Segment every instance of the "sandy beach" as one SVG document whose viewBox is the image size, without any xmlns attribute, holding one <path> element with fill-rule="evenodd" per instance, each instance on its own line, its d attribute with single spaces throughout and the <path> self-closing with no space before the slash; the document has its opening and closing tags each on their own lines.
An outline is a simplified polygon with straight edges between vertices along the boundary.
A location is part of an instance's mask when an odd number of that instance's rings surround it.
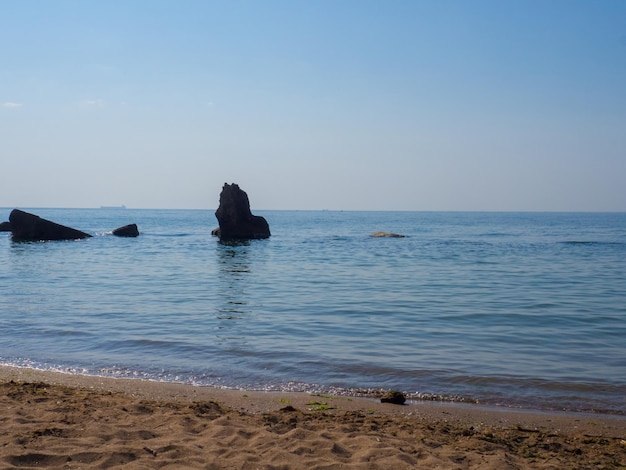
<svg viewBox="0 0 626 470">
<path fill-rule="evenodd" d="M 493 409 L 478 406 L 420 402 L 401 406 L 381 403 L 375 400 L 300 394 L 235 391 L 133 380 L 100 378 L 7 367 L 0 367 L 1 409 L 0 468 L 13 468 L 272 469 L 398 469 L 406 468 L 443 469 L 575 469 L 607 469 L 626 468 L 626 417 L 580 414 L 552 414 Z"/>
</svg>

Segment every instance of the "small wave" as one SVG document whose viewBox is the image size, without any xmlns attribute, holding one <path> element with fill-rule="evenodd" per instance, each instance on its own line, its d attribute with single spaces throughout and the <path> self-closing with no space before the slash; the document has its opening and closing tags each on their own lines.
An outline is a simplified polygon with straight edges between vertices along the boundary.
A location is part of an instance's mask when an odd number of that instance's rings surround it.
<svg viewBox="0 0 626 470">
<path fill-rule="evenodd" d="M 615 242 L 595 241 L 573 240 L 565 240 L 558 243 L 565 245 L 582 246 L 622 246 L 626 244 L 622 242 Z"/>
<path fill-rule="evenodd" d="M 501 232 L 487 232 L 479 234 L 479 236 L 484 237 L 515 237 L 520 235 L 518 235 L 513 233 Z"/>
<path fill-rule="evenodd" d="M 193 234 L 189 233 L 152 233 L 151 235 L 155 237 L 174 238 L 191 236 Z"/>
</svg>

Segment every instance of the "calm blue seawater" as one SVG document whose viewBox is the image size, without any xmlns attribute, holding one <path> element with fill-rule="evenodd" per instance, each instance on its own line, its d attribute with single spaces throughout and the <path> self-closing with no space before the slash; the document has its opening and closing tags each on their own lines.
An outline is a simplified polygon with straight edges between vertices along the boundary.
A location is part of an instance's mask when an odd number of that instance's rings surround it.
<svg viewBox="0 0 626 470">
<path fill-rule="evenodd" d="M 314 391 L 330 393 L 360 394 L 370 389 L 401 389 L 415 399 L 466 400 L 505 406 L 594 411 L 626 414 L 626 213 L 484 213 L 259 211 L 270 223 L 272 238 L 239 244 L 220 244 L 209 232 L 218 225 L 212 210 L 29 209 L 37 215 L 96 235 L 88 240 L 64 242 L 14 243 L 8 234 L 0 234 L 0 363 L 98 375 L 140 378 L 249 389 Z M 142 235 L 135 239 L 117 238 L 105 232 L 128 223 L 138 223 Z M 371 238 L 369 233 L 380 230 L 399 232 L 407 238 Z M 11 209 L 0 210 L 0 220 L 7 220 Z"/>
</svg>

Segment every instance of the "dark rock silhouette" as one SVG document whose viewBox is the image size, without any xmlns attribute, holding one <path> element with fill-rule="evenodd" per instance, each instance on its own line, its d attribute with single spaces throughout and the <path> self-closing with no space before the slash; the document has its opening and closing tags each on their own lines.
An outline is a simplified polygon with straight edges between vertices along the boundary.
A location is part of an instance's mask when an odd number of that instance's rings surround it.
<svg viewBox="0 0 626 470">
<path fill-rule="evenodd" d="M 250 203 L 247 195 L 236 183 L 230 184 L 225 183 L 220 194 L 220 203 L 215 215 L 219 223 L 219 230 L 217 234 L 221 240 L 233 240 L 256 239 L 267 238 L 271 235 L 268 222 L 263 217 L 253 215 L 250 210 Z"/>
<path fill-rule="evenodd" d="M 13 241 L 36 241 L 59 240 L 70 240 L 88 238 L 92 236 L 83 232 L 39 217 L 39 216 L 22 211 L 18 209 L 14 209 L 10 214 L 9 220 L 11 225 L 12 237 Z"/>
<path fill-rule="evenodd" d="M 10 222 L 6 221 L 0 223 L 0 232 L 8 232 L 12 231 Z"/>
<path fill-rule="evenodd" d="M 406 399 L 405 395 L 399 391 L 392 390 L 385 393 L 380 399 L 381 403 L 389 403 L 401 405 L 405 403 Z"/>
<path fill-rule="evenodd" d="M 139 236 L 139 232 L 138 228 L 136 224 L 130 224 L 118 228 L 113 230 L 112 234 L 116 236 L 123 237 L 135 237 Z"/>
</svg>

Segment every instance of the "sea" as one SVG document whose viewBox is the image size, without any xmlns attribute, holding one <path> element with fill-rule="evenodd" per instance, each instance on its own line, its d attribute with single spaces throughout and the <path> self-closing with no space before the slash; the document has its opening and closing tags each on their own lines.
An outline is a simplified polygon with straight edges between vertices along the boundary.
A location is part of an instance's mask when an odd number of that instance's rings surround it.
<svg viewBox="0 0 626 470">
<path fill-rule="evenodd" d="M 139 379 L 243 390 L 288 391 L 373 397 L 388 389 L 404 391 L 412 404 L 423 400 L 487 405 L 507 408 L 626 415 L 626 213 L 399 212 L 347 211 L 254 211 L 267 219 L 273 236 L 268 239 L 222 244 L 210 231 L 218 225 L 213 210 L 148 210 L 113 208 L 77 209 L 21 208 L 39 216 L 95 235 L 79 241 L 13 242 L 8 233 L 0 233 L 0 364 L 87 375 Z M 114 228 L 136 222 L 141 233 L 138 238 L 119 238 L 110 233 Z M 376 231 L 398 232 L 403 238 L 380 238 L 369 236 Z M 11 208 L 0 209 L 0 220 L 8 220 Z"/>
</svg>

